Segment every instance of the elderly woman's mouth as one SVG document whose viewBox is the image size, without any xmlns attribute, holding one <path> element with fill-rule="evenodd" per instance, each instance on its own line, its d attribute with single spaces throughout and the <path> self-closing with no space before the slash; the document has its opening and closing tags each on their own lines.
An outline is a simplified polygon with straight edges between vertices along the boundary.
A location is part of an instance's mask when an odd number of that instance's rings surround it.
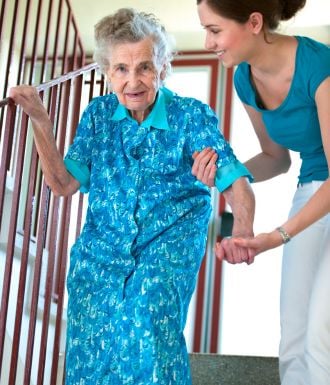
<svg viewBox="0 0 330 385">
<path fill-rule="evenodd" d="M 145 93 L 145 91 L 141 91 L 139 92 L 130 92 L 125 94 L 127 97 L 132 98 L 138 98 L 144 95 Z"/>
</svg>

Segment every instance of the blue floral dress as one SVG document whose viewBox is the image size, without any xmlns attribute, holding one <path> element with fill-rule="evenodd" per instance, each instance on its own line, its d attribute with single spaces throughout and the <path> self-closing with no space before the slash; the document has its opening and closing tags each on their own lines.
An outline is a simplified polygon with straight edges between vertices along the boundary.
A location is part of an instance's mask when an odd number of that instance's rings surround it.
<svg viewBox="0 0 330 385">
<path fill-rule="evenodd" d="M 75 138 L 65 159 L 66 167 L 81 184 L 81 191 L 89 192 L 87 217 L 81 234 L 72 249 L 68 277 L 68 290 L 69 294 L 66 367 L 66 385 L 191 385 L 191 380 L 188 357 L 183 333 L 189 304 L 205 249 L 208 224 L 211 210 L 209 189 L 198 181 L 191 173 L 193 151 L 210 146 L 219 152 L 217 186 L 224 189 L 240 176 L 249 174 L 238 161 L 219 131 L 217 118 L 209 107 L 194 99 L 180 97 L 163 87 L 159 92 L 153 110 L 145 121 L 140 124 L 131 118 L 127 111 L 112 94 L 93 99 L 82 116 Z"/>
</svg>

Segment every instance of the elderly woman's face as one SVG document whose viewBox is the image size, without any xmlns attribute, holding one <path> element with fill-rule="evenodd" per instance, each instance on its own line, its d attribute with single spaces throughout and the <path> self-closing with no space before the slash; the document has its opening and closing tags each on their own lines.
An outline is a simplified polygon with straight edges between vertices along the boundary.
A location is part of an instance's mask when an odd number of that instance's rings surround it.
<svg viewBox="0 0 330 385">
<path fill-rule="evenodd" d="M 162 75 L 161 70 L 156 68 L 154 57 L 153 44 L 152 39 L 145 39 L 139 42 L 118 44 L 111 49 L 110 65 L 107 73 L 108 79 L 111 83 L 112 89 L 118 97 L 120 103 L 124 105 L 131 113 L 133 118 L 141 122 L 148 115 L 155 100 L 157 92 L 159 88 Z"/>
</svg>

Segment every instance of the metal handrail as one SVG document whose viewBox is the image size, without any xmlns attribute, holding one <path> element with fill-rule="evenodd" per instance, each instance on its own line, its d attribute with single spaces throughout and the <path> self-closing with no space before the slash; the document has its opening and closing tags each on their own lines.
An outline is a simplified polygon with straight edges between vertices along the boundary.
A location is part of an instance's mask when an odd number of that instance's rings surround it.
<svg viewBox="0 0 330 385">
<path fill-rule="evenodd" d="M 87 65 L 86 65 L 76 70 L 71 71 L 66 74 L 57 77 L 41 84 L 36 86 L 37 91 L 40 92 L 45 91 L 55 86 L 57 86 L 61 84 L 66 82 L 93 70 L 97 70 L 100 66 L 96 63 L 92 63 Z M 1 100 L 0 101 L 0 108 L 10 104 L 14 104 L 13 100 L 9 97 L 8 97 Z"/>
</svg>

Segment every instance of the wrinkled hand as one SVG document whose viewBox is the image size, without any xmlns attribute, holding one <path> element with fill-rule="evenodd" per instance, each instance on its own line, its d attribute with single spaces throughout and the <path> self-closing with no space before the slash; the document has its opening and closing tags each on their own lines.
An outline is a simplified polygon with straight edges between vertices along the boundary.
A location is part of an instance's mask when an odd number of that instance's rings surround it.
<svg viewBox="0 0 330 385">
<path fill-rule="evenodd" d="M 206 185 L 210 187 L 214 187 L 214 181 L 217 169 L 216 162 L 218 156 L 216 152 L 211 148 L 206 148 L 200 152 L 194 152 L 193 156 L 194 162 L 192 168 L 192 174 L 200 181 Z"/>
<path fill-rule="evenodd" d="M 30 116 L 34 120 L 39 120 L 43 118 L 48 118 L 47 112 L 43 105 L 42 101 L 36 88 L 32 86 L 26 85 L 19 85 L 21 86 L 12 87 L 9 92 L 9 97 L 13 99 L 14 103 L 21 106 L 26 114 Z"/>
<path fill-rule="evenodd" d="M 233 237 L 226 237 L 220 242 L 216 243 L 215 248 L 215 253 L 217 258 L 221 260 L 226 260 L 228 263 L 235 264 L 246 262 L 249 265 L 253 263 L 256 253 L 254 249 L 248 246 L 244 247 L 236 243 L 237 238 Z M 250 240 L 247 238 L 238 238 L 241 240 Z"/>
</svg>

